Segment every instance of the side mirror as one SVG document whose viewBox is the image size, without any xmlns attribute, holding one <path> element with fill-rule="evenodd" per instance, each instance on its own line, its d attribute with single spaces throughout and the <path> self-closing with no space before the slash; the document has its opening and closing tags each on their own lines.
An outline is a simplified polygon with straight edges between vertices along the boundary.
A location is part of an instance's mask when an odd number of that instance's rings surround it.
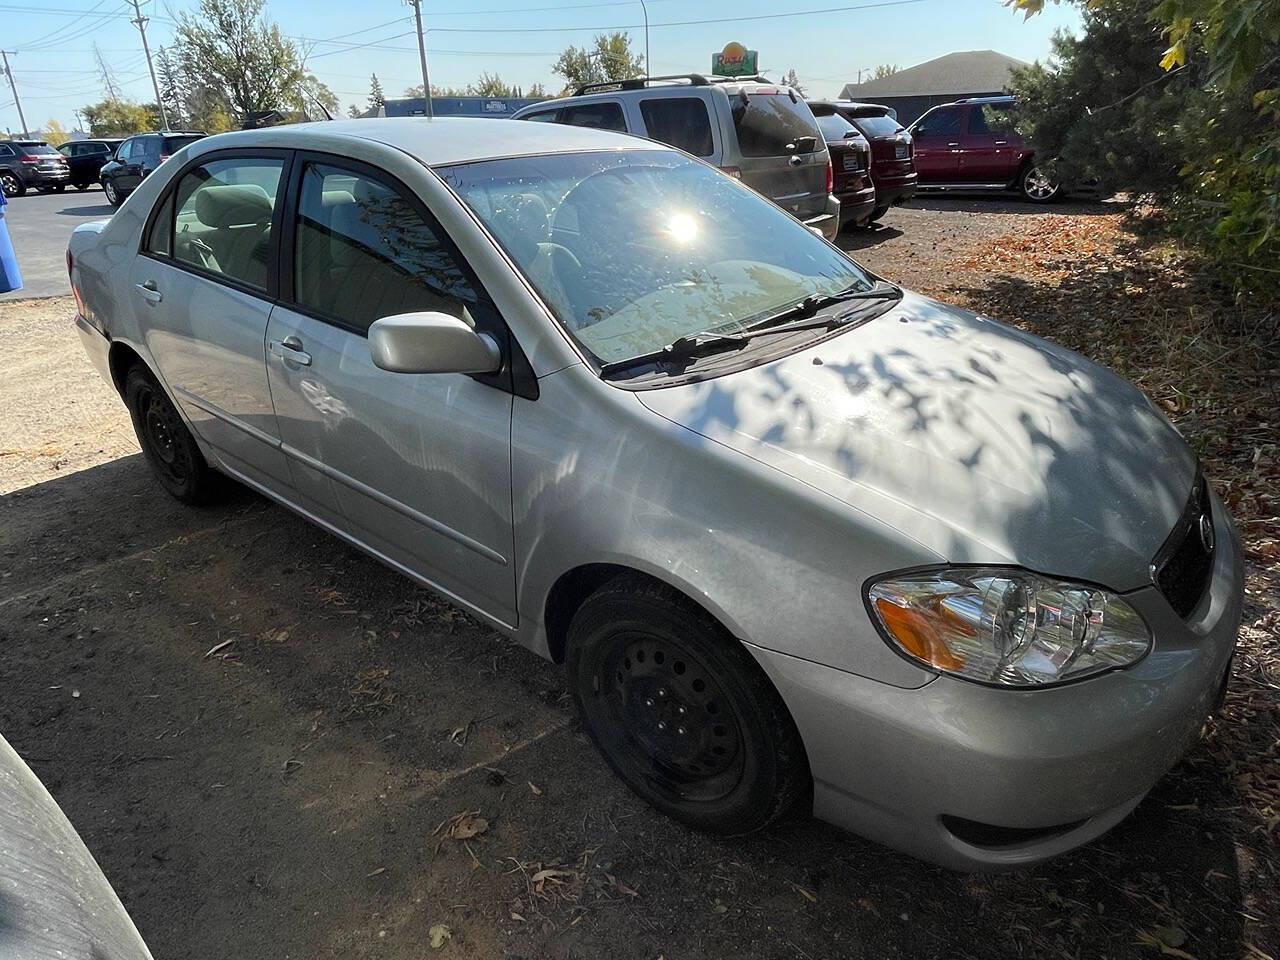
<svg viewBox="0 0 1280 960">
<path fill-rule="evenodd" d="M 371 358 L 375 366 L 393 373 L 494 373 L 501 367 L 502 359 L 499 345 L 488 334 L 478 333 L 462 320 L 440 312 L 415 312 L 384 317 L 374 322 L 368 330 L 368 342 Z"/>
</svg>

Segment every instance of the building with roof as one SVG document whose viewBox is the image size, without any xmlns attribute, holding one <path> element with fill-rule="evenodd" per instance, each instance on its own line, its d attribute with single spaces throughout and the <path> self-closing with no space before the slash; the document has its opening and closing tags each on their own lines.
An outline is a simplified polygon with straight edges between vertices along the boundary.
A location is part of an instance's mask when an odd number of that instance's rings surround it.
<svg viewBox="0 0 1280 960">
<path fill-rule="evenodd" d="M 952 53 L 894 73 L 888 76 L 866 82 L 846 84 L 840 94 L 841 99 L 883 104 L 895 109 L 899 122 L 907 126 L 933 106 L 965 97 L 990 96 L 1001 94 L 1008 89 L 1012 69 L 1030 66 L 1024 62 L 992 50 Z"/>
</svg>

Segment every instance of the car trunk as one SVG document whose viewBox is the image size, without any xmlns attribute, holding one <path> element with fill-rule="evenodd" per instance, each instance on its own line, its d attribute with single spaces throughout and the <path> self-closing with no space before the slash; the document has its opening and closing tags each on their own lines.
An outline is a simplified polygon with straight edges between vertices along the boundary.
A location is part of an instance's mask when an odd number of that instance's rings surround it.
<svg viewBox="0 0 1280 960">
<path fill-rule="evenodd" d="M 828 156 L 823 138 L 806 103 L 774 88 L 761 88 L 731 96 L 733 117 L 741 154 L 740 167 L 742 181 L 801 219 L 825 213 L 827 196 L 826 179 Z"/>
</svg>

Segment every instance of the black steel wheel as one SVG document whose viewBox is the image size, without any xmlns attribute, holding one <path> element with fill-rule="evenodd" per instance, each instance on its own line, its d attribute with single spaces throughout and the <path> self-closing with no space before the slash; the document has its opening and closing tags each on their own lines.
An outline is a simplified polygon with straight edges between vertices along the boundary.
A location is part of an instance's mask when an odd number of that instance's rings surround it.
<svg viewBox="0 0 1280 960">
<path fill-rule="evenodd" d="M 799 736 L 779 695 L 746 650 L 707 615 L 672 590 L 646 579 L 623 577 L 606 585 L 583 604 L 571 623 L 567 660 L 572 690 L 586 726 L 610 766 L 631 789 L 661 811 L 698 829 L 733 835 L 759 830 L 783 816 L 809 788 L 809 771 Z"/>
<path fill-rule="evenodd" d="M 140 445 L 156 477 L 169 493 L 180 501 L 193 504 L 209 502 L 218 490 L 217 476 L 209 467 L 179 413 L 150 372 L 140 364 L 133 367 L 126 377 L 125 398 Z"/>
</svg>

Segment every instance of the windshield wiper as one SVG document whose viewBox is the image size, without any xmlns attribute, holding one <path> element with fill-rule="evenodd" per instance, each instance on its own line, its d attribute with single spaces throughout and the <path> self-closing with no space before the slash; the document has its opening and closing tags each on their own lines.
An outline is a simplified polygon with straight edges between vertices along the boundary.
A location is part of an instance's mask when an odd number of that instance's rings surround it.
<svg viewBox="0 0 1280 960">
<path fill-rule="evenodd" d="M 601 379 L 611 379 L 616 375 L 642 366 L 678 360 L 689 360 L 712 353 L 728 350 L 742 349 L 750 338 L 734 334 L 721 334 L 710 331 L 702 331 L 682 336 L 656 350 L 621 360 L 606 362 L 600 368 Z"/>
<path fill-rule="evenodd" d="M 812 316 L 819 310 L 834 303 L 862 300 L 898 300 L 903 296 L 902 289 L 885 281 L 878 281 L 873 287 L 863 290 L 850 288 L 833 294 L 811 294 L 792 306 L 752 324 L 748 331 L 779 329 L 788 321 L 807 318 Z"/>
</svg>

